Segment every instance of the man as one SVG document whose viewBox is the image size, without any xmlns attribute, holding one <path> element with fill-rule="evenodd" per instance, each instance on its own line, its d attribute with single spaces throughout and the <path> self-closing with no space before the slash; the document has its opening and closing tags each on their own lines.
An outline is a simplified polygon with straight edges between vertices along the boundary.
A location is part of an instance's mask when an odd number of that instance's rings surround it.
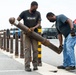
<svg viewBox="0 0 76 75">
<path fill-rule="evenodd" d="M 46 16 L 47 18 L 50 22 L 55 22 L 56 20 L 56 24 L 55 24 L 58 34 L 59 41 L 60 43 L 60 47 L 62 47 L 63 40 L 62 36 L 63 34 L 65 38 L 63 48 L 64 49 L 63 52 L 63 59 L 64 57 L 63 61 L 63 65 L 61 66 L 59 66 L 56 68 L 70 70 L 74 70 L 75 68 L 75 58 L 74 51 L 74 47 L 76 43 L 76 38 L 74 28 L 73 22 L 68 18 L 64 15 L 63 14 L 56 16 L 54 13 L 50 12 L 49 13 L 48 12 Z"/>
<path fill-rule="evenodd" d="M 31 6 L 29 10 L 26 10 L 21 13 L 17 19 L 19 22 L 22 18 L 24 22 L 24 26 L 25 24 L 28 28 L 29 26 L 30 31 L 34 31 L 37 32 L 37 29 L 40 25 L 41 19 L 40 12 L 36 11 L 38 7 L 38 3 L 34 1 L 31 3 Z M 37 52 L 38 44 L 37 45 L 38 41 L 34 40 L 33 38 L 28 36 L 28 34 L 26 34 L 25 37 L 25 70 L 29 72 L 31 71 L 30 65 L 31 55 L 31 47 L 32 45 L 33 55 L 33 63 L 32 61 L 33 65 L 33 70 L 38 70 L 37 63 L 38 65 L 38 50 Z"/>
</svg>

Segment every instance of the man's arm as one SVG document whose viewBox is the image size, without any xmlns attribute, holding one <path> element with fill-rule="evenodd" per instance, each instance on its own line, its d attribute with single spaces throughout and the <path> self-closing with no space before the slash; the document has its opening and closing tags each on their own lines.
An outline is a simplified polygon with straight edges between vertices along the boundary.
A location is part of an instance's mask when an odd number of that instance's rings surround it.
<svg viewBox="0 0 76 75">
<path fill-rule="evenodd" d="M 70 25 L 71 32 L 70 32 L 72 37 L 75 36 L 76 36 L 73 23 L 70 19 L 67 19 L 66 22 L 67 23 Z"/>
<path fill-rule="evenodd" d="M 17 20 L 20 21 L 21 19 L 22 18 L 18 17 Z"/>
<path fill-rule="evenodd" d="M 58 46 L 62 46 L 63 44 L 62 45 L 63 41 L 63 38 L 61 32 L 58 30 L 57 26 L 56 28 L 57 32 L 60 45 Z"/>
<path fill-rule="evenodd" d="M 17 19 L 19 21 L 24 18 L 25 11 L 21 12 L 21 13 Z"/>
<path fill-rule="evenodd" d="M 41 24 L 41 20 L 40 22 L 39 20 L 36 26 L 34 26 L 34 28 L 38 28 Z"/>
<path fill-rule="evenodd" d="M 60 17 L 61 22 L 64 23 L 68 24 L 72 30 L 73 27 L 73 23 L 72 20 L 67 17 L 66 16 L 62 14 Z"/>
<path fill-rule="evenodd" d="M 34 27 L 37 28 L 41 25 L 41 15 L 42 14 L 38 13 L 38 19 L 37 17 L 38 22 L 36 26 Z"/>
<path fill-rule="evenodd" d="M 58 34 L 58 37 L 59 41 L 61 47 L 63 44 L 62 45 L 63 41 L 62 34 Z"/>
<path fill-rule="evenodd" d="M 74 28 L 73 23 L 71 19 L 67 19 L 65 23 L 68 23 L 69 24 L 71 29 L 73 29 Z"/>
<path fill-rule="evenodd" d="M 31 29 L 31 31 L 33 31 L 41 25 L 41 21 L 38 21 L 37 25 L 29 29 Z"/>
</svg>

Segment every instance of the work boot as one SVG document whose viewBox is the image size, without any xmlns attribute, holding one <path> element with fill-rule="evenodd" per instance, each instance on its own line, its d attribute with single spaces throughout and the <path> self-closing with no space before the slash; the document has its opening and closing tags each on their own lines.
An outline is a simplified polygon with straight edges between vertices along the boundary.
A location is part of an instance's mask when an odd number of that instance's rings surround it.
<svg viewBox="0 0 76 75">
<path fill-rule="evenodd" d="M 31 72 L 32 71 L 31 68 L 25 68 L 25 71 Z"/>
<path fill-rule="evenodd" d="M 61 66 L 56 67 L 59 69 L 65 69 L 65 67 L 61 65 Z"/>
<path fill-rule="evenodd" d="M 75 70 L 75 66 L 69 66 L 64 69 L 68 70 Z"/>
<path fill-rule="evenodd" d="M 34 71 L 39 69 L 36 67 L 33 68 Z"/>
</svg>

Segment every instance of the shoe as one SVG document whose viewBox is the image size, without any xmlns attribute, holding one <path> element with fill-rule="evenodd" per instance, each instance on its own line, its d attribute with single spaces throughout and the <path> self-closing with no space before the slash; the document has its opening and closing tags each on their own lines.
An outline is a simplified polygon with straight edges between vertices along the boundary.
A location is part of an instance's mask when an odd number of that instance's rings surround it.
<svg viewBox="0 0 76 75">
<path fill-rule="evenodd" d="M 31 72 L 32 71 L 31 68 L 26 68 L 25 71 Z"/>
<path fill-rule="evenodd" d="M 61 69 L 65 69 L 65 67 L 63 66 L 59 66 L 56 68 Z"/>
<path fill-rule="evenodd" d="M 36 67 L 33 68 L 34 71 L 39 69 Z"/>
<path fill-rule="evenodd" d="M 68 70 L 75 70 L 75 66 L 69 66 L 64 69 Z"/>
</svg>

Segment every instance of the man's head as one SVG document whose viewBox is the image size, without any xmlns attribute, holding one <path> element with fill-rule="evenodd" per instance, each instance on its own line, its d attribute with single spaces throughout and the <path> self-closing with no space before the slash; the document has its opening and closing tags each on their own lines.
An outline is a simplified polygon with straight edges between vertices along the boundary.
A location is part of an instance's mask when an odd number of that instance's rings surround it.
<svg viewBox="0 0 76 75">
<path fill-rule="evenodd" d="M 38 3 L 35 1 L 34 0 L 31 4 L 31 12 L 34 13 L 35 13 L 38 7 Z"/>
<path fill-rule="evenodd" d="M 46 16 L 47 18 L 50 22 L 55 22 L 56 21 L 56 17 L 54 13 L 50 12 L 49 13 L 48 12 Z"/>
</svg>

